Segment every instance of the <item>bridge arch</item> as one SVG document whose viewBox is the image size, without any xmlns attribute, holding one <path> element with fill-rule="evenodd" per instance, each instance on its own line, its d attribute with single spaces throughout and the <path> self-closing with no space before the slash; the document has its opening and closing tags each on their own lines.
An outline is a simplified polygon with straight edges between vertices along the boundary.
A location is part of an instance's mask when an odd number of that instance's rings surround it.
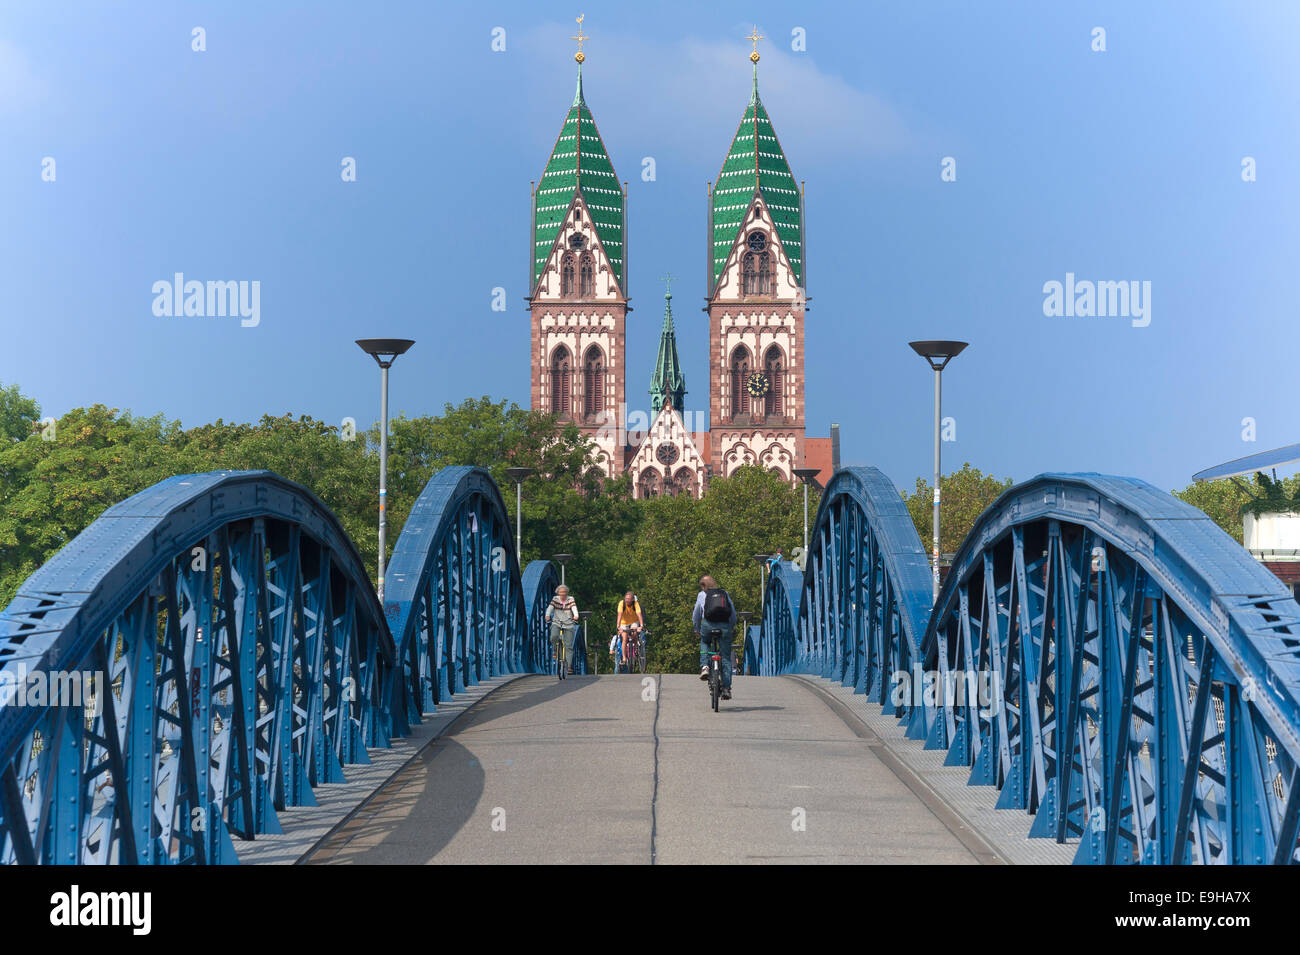
<svg viewBox="0 0 1300 955">
<path fill-rule="evenodd" d="M 314 803 L 311 786 L 341 779 L 343 762 L 367 762 L 365 744 L 383 743 L 382 686 L 394 659 L 394 644 L 360 557 L 335 517 L 313 493 L 268 471 L 233 471 L 172 477 L 110 508 L 26 581 L 0 620 L 0 862 L 103 863 L 218 862 L 235 860 L 230 836 L 279 831 L 274 809 Z M 19 684 L 72 687 L 93 673 L 93 706 L 78 700 L 18 700 Z"/>
<path fill-rule="evenodd" d="M 876 467 L 853 467 L 838 471 L 825 489 L 810 536 L 810 545 L 796 599 L 794 575 L 784 564 L 773 576 L 772 590 L 765 599 L 763 642 L 772 659 L 764 661 L 764 673 L 807 672 L 835 679 L 883 704 L 887 712 L 909 717 L 919 726 L 921 717 L 910 705 L 896 706 L 891 695 L 894 673 L 910 671 L 918 656 L 932 596 L 931 574 L 916 529 L 897 489 Z"/>
<path fill-rule="evenodd" d="M 927 684 L 923 696 L 928 748 L 947 748 L 947 766 L 971 766 L 971 783 L 999 787 L 998 807 L 1034 812 L 1033 836 L 1080 839 L 1078 862 L 1247 863 L 1296 861 L 1300 746 L 1300 609 L 1284 585 L 1200 511 L 1140 480 L 1091 474 L 1044 474 L 1008 490 L 981 516 L 957 553 L 925 634 L 923 650 Z"/>
<path fill-rule="evenodd" d="M 555 673 L 556 664 L 552 657 L 549 635 L 549 628 L 545 620 L 545 610 L 561 580 L 553 561 L 540 559 L 529 562 L 522 576 L 529 631 L 527 643 L 528 653 L 524 668 L 531 673 Z M 585 641 L 580 627 L 574 646 L 574 658 L 572 662 L 576 673 L 583 674 L 587 673 Z"/>
<path fill-rule="evenodd" d="M 764 599 L 759 645 L 757 674 L 768 675 L 792 672 L 798 661 L 800 615 L 799 610 L 804 576 L 793 562 L 781 562 L 774 566 L 768 577 Z"/>
<path fill-rule="evenodd" d="M 487 469 L 450 465 L 430 478 L 406 519 L 386 572 L 385 607 L 401 666 L 391 672 L 392 688 L 385 698 L 392 734 L 402 736 L 441 700 L 496 675 L 536 667 L 539 647 L 529 625 L 513 532 L 498 488 Z"/>
</svg>

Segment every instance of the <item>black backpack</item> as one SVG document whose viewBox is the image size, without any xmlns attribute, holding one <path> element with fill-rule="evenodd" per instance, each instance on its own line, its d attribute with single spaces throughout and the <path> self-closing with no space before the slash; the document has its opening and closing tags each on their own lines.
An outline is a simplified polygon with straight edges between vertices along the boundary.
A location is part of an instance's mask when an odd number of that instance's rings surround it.
<svg viewBox="0 0 1300 955">
<path fill-rule="evenodd" d="M 725 590 L 721 588 L 706 589 L 703 611 L 703 619 L 711 623 L 729 623 L 731 616 L 731 604 L 729 596 Z"/>
</svg>

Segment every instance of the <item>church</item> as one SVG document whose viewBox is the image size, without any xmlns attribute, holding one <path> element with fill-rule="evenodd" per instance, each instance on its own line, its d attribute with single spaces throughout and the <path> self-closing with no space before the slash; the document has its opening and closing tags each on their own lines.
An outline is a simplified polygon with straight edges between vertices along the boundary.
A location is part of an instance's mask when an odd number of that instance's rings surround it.
<svg viewBox="0 0 1300 955">
<path fill-rule="evenodd" d="M 758 92 L 757 30 L 752 36 L 753 91 L 715 183 L 709 183 L 709 220 L 706 239 L 709 382 L 708 430 L 685 411 L 686 384 L 679 358 L 669 288 L 656 361 L 649 382 L 649 413 L 628 413 L 625 340 L 629 301 L 627 290 L 627 186 L 620 182 L 583 93 L 581 21 L 579 17 L 577 90 L 547 164 L 532 192 L 530 264 L 531 406 L 577 425 L 594 442 L 596 463 L 609 478 L 629 473 L 636 497 L 682 493 L 702 497 L 713 476 L 726 476 L 747 463 L 773 471 L 794 483 L 796 468 L 817 468 L 816 481 L 823 486 L 833 473 L 831 439 L 805 435 L 804 319 L 806 307 L 803 190 L 796 182 Z"/>
</svg>

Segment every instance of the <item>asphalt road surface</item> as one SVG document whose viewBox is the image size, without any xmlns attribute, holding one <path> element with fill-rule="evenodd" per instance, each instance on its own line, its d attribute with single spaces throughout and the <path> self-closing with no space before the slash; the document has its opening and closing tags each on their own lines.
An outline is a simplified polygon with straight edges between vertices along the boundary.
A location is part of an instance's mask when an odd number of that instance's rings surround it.
<svg viewBox="0 0 1300 955">
<path fill-rule="evenodd" d="M 477 704 L 317 847 L 309 862 L 337 864 L 514 863 L 694 864 L 699 863 L 898 863 L 965 864 L 989 861 L 934 800 L 925 798 L 890 763 L 871 734 L 819 691 L 796 678 L 736 677 L 734 698 L 712 713 L 705 684 L 691 675 L 570 677 L 529 677 L 508 683 Z"/>
</svg>

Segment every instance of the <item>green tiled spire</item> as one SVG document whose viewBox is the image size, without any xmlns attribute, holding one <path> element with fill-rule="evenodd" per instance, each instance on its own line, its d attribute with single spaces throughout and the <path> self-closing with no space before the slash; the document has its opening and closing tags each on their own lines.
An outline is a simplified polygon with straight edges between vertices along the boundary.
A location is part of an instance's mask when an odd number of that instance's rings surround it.
<svg viewBox="0 0 1300 955">
<path fill-rule="evenodd" d="M 587 206 L 601 245 L 620 286 L 624 286 L 624 194 L 583 94 L 581 67 L 579 62 L 576 94 L 550 158 L 538 183 L 534 199 L 534 242 L 532 283 L 535 287 L 551 253 L 562 223 L 575 195 L 579 193 Z"/>
<path fill-rule="evenodd" d="M 771 122 L 758 94 L 757 66 L 755 62 L 753 92 L 712 192 L 711 215 L 711 285 L 717 282 L 738 236 L 741 223 L 757 191 L 761 196 L 774 223 L 781 243 L 792 266 L 798 283 L 803 284 L 803 247 L 801 196 Z"/>
<path fill-rule="evenodd" d="M 667 398 L 671 400 L 673 408 L 679 412 L 683 411 L 686 386 L 678 355 L 671 309 L 670 284 L 665 295 L 666 302 L 664 319 L 655 370 L 650 389 L 651 403 L 651 421 L 657 418 Z"/>
</svg>

